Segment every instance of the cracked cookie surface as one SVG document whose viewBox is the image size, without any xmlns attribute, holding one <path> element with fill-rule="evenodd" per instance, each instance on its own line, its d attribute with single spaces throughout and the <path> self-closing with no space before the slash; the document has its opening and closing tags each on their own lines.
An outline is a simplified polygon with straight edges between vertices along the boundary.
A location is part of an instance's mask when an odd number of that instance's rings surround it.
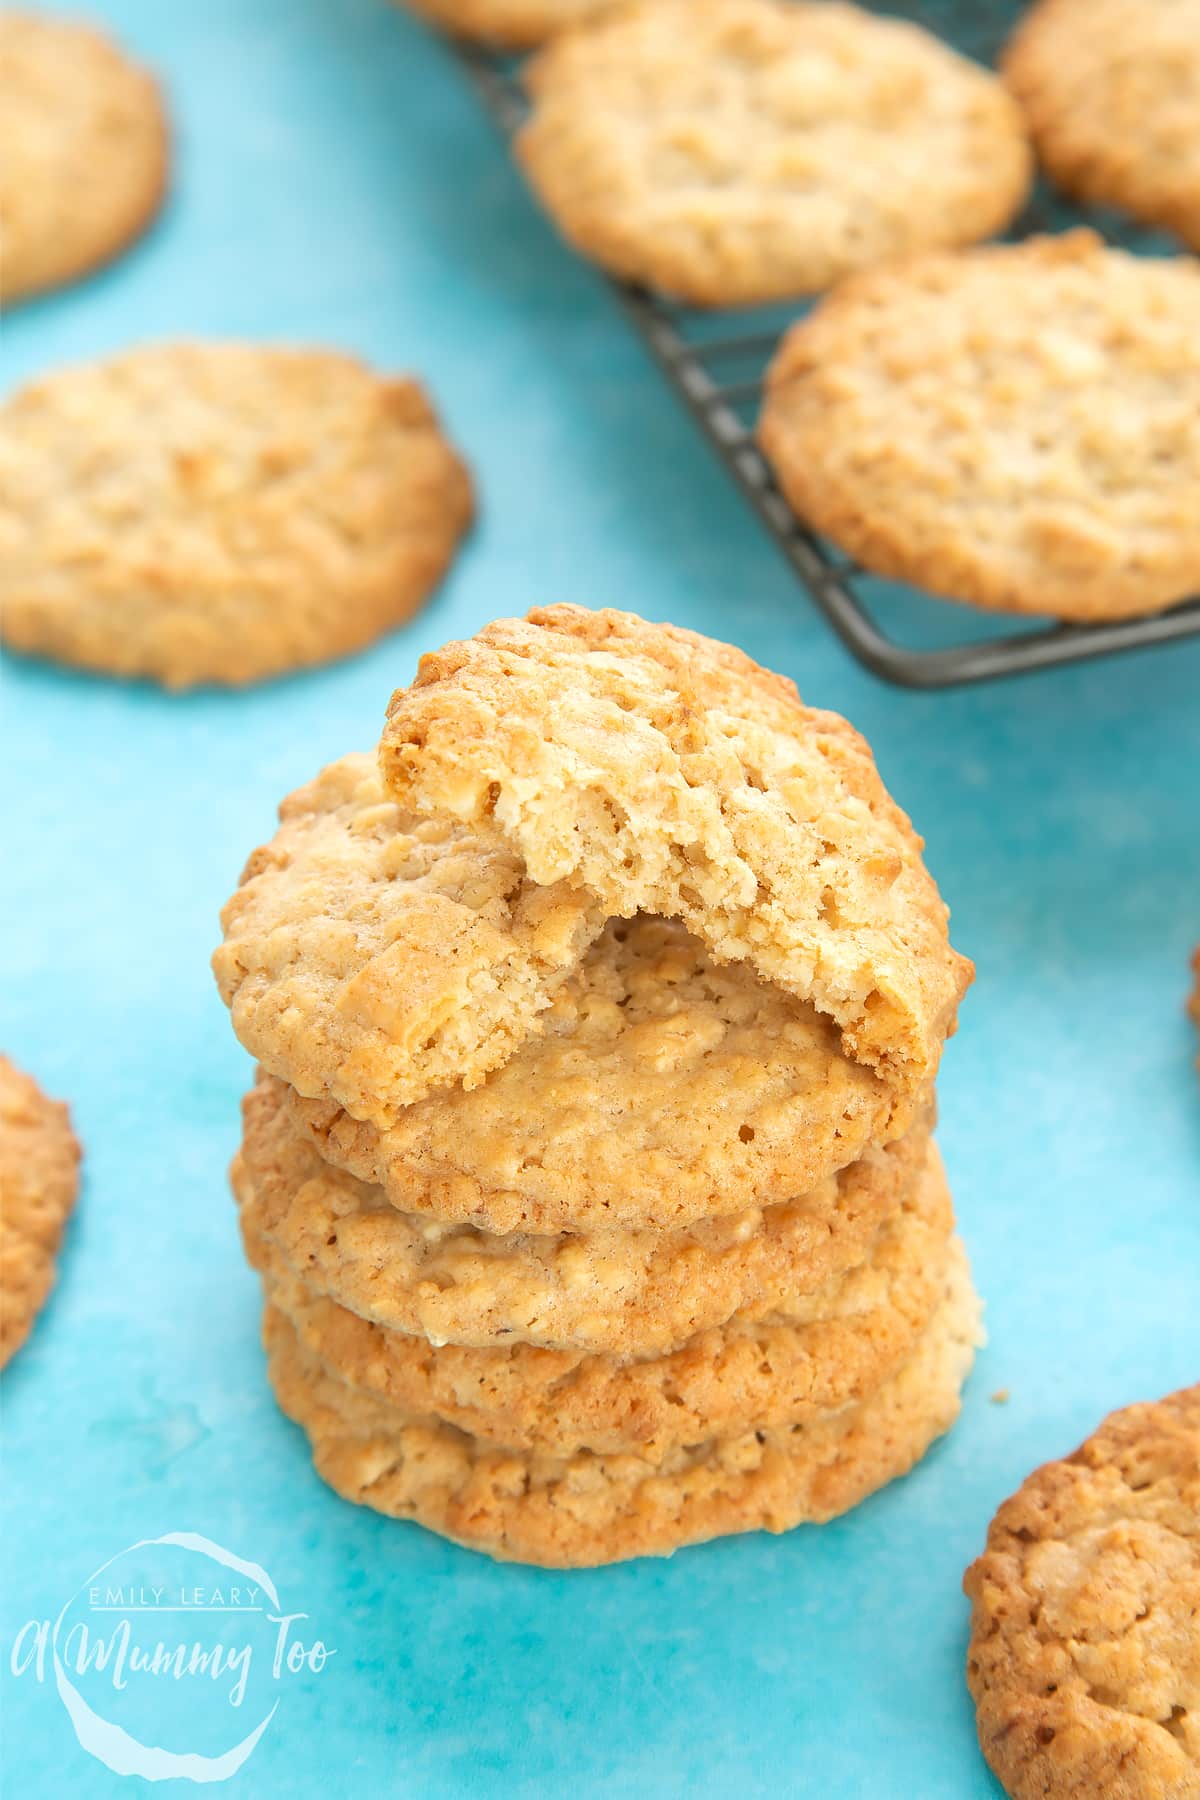
<svg viewBox="0 0 1200 1800">
<path fill-rule="evenodd" d="M 817 5 L 761 0 L 642 0 L 557 36 L 526 71 L 533 112 L 516 139 L 517 156 L 548 211 L 572 245 L 613 272 L 699 305 L 751 304 L 818 291 L 856 267 L 910 250 L 976 241 L 1002 228 L 1021 206 L 1031 175 L 1031 157 L 1021 112 L 997 79 L 919 28 L 829 0 Z"/>
<path fill-rule="evenodd" d="M 202 683 L 240 685 L 347 655 L 411 617 L 446 570 L 472 512 L 470 480 L 416 381 L 377 374 L 355 358 L 331 351 L 233 343 L 177 343 L 141 347 L 98 363 L 55 371 L 23 387 L 0 408 L 0 632 L 10 649 L 128 678 L 148 677 L 176 690 Z"/>
<path fill-rule="evenodd" d="M 979 607 L 1087 621 L 1151 613 L 1200 592 L 1200 268 L 1187 259 L 1148 259 L 1107 248 L 1089 232 L 903 262 L 855 277 L 790 331 L 770 368 L 759 436 L 785 494 L 799 516 L 873 571 Z"/>
<path fill-rule="evenodd" d="M 985 1553 L 967 1571 L 964 1585 L 973 1605 L 967 1679 L 977 1710 L 980 1744 L 996 1775 L 1017 1800 L 1193 1800 L 1200 1791 L 1200 1385 L 1154 1402 L 1134 1405 L 1109 1416 L 1072 1456 L 1037 1469 L 995 1515 Z"/>
</svg>

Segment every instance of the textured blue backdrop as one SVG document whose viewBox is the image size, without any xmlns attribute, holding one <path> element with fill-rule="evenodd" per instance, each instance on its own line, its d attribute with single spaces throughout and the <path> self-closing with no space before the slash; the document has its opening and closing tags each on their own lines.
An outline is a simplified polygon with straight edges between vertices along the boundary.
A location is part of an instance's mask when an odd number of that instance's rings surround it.
<svg viewBox="0 0 1200 1800">
<path fill-rule="evenodd" d="M 336 342 L 428 378 L 480 478 L 483 521 L 447 588 L 418 623 L 350 664 L 245 694 L 182 698 L 9 663 L 4 678 L 4 1045 L 72 1104 L 87 1153 L 86 1183 L 52 1306 L 5 1380 L 2 1655 L 7 1790 L 104 1796 L 124 1786 L 79 1750 L 52 1687 L 10 1678 L 7 1647 L 25 1617 L 55 1613 L 80 1578 L 135 1537 L 194 1529 L 261 1563 L 338 1653 L 323 1673 L 297 1683 L 236 1786 L 262 1796 L 363 1790 L 423 1795 L 774 1793 L 960 1800 L 995 1792 L 978 1758 L 962 1678 L 966 1615 L 958 1584 L 997 1503 L 1035 1462 L 1072 1446 L 1107 1409 L 1200 1374 L 1200 1097 L 1183 1010 L 1187 954 L 1200 933 L 1200 646 L 964 693 L 922 698 L 878 686 L 835 645 L 630 339 L 609 298 L 542 225 L 441 47 L 380 0 L 112 0 L 100 10 L 165 76 L 178 126 L 176 190 L 161 225 L 135 253 L 92 283 L 14 314 L 4 336 L 5 381 L 145 338 L 188 332 Z M 911 1478 L 829 1528 L 716 1544 L 675 1558 L 569 1578 L 502 1567 L 340 1503 L 312 1476 L 302 1436 L 275 1412 L 262 1375 L 253 1280 L 242 1264 L 224 1178 L 248 1071 L 206 970 L 219 907 L 283 794 L 341 751 L 374 741 L 388 696 L 425 648 L 548 598 L 625 606 L 732 638 L 868 733 L 890 785 L 915 817 L 979 978 L 943 1067 L 941 1136 L 992 1334 L 955 1433 Z"/>
</svg>

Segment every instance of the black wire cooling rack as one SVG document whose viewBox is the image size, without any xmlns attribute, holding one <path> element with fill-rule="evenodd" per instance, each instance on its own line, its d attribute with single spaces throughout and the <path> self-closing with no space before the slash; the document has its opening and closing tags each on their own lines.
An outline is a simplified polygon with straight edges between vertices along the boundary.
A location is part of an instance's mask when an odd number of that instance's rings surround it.
<svg viewBox="0 0 1200 1800">
<path fill-rule="evenodd" d="M 780 492 L 752 434 L 766 369 L 787 320 L 800 309 L 773 309 L 775 315 L 703 312 L 672 304 L 635 285 L 609 280 L 616 298 L 653 357 L 841 640 L 862 663 L 883 678 L 911 688 L 944 688 L 1030 672 L 1200 635 L 1200 599 L 1149 617 L 1089 625 L 1043 624 L 994 617 L 875 578 L 800 524 Z M 923 23 L 966 53 L 992 62 L 1021 8 L 1008 0 L 927 0 L 923 3 L 880 8 Z M 518 129 L 528 111 L 516 57 L 457 42 L 454 51 L 485 108 L 507 140 Z M 1084 222 L 1084 217 L 1042 189 L 1021 222 L 1017 235 Z M 1152 236 L 1109 217 L 1088 216 L 1087 221 L 1129 247 L 1156 247 Z M 916 628 L 920 643 L 901 641 Z"/>
</svg>

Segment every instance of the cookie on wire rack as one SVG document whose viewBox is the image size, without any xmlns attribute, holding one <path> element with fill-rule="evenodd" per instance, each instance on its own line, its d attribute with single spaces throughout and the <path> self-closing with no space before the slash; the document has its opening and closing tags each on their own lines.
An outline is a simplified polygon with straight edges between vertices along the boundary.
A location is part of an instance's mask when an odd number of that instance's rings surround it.
<svg viewBox="0 0 1200 1800">
<path fill-rule="evenodd" d="M 1091 622 L 1153 613 L 1200 593 L 1200 267 L 1190 259 L 1145 259 L 1108 247 L 1082 229 L 1056 237 L 897 261 L 848 280 L 788 333 L 769 371 L 758 437 L 797 515 L 874 572 L 985 608 Z"/>
<path fill-rule="evenodd" d="M 1021 207 L 1031 179 L 1031 155 L 1021 112 L 997 78 L 912 24 L 883 19 L 838 0 L 636 0 L 557 36 L 526 71 L 533 111 L 516 139 L 517 155 L 536 192 L 568 241 L 612 273 L 704 307 L 752 304 L 819 291 L 849 271 L 908 250 L 974 242 L 1003 228 Z"/>
<path fill-rule="evenodd" d="M 1200 0 L 1038 0 L 1020 24 L 1003 58 L 1002 75 L 1024 108 L 1040 159 L 1060 188 L 1083 201 L 1116 205 L 1148 223 L 1165 227 L 1200 250 Z"/>
<path fill-rule="evenodd" d="M 18 11 L 0 12 L 0 90 L 4 98 L 4 154 L 0 162 L 0 299 L 9 303 L 76 280 L 117 255 L 148 226 L 162 203 L 168 179 L 169 131 L 156 81 L 99 32 L 80 22 Z"/>
</svg>

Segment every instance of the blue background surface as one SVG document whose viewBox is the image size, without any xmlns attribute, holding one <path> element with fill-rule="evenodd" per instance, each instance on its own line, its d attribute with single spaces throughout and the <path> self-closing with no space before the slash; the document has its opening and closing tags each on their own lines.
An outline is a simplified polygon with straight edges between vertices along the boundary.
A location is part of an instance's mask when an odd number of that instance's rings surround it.
<svg viewBox="0 0 1200 1800">
<path fill-rule="evenodd" d="M 415 625 L 348 664 L 242 694 L 181 698 L 9 662 L 3 680 L 4 1047 L 71 1105 L 87 1153 L 85 1186 L 51 1306 L 5 1379 L 2 1658 L 6 1790 L 102 1796 L 129 1787 L 81 1752 L 52 1687 L 9 1675 L 9 1644 L 26 1617 L 53 1615 L 92 1568 L 137 1537 L 192 1529 L 261 1564 L 337 1653 L 324 1673 L 293 1682 L 267 1735 L 234 1785 L 247 1794 L 795 1794 L 963 1799 L 996 1793 L 978 1756 L 962 1674 L 967 1619 L 959 1583 L 996 1505 L 1037 1461 L 1069 1449 L 1111 1408 L 1200 1375 L 1200 1100 L 1184 1006 L 1189 948 L 1200 935 L 1200 645 L 970 691 L 923 697 L 882 687 L 843 654 L 649 366 L 599 283 L 552 240 L 443 49 L 381 0 L 114 0 L 94 8 L 165 76 L 178 129 L 176 188 L 162 223 L 130 257 L 84 286 L 13 313 L 3 345 L 5 382 L 146 338 L 189 332 L 337 343 L 426 377 L 479 477 L 483 518 L 447 587 Z M 943 1067 L 941 1137 L 991 1332 L 957 1429 L 910 1478 L 828 1528 L 718 1543 L 655 1562 L 568 1577 L 503 1567 L 337 1501 L 313 1476 L 302 1435 L 275 1412 L 262 1372 L 254 1280 L 242 1264 L 225 1177 L 248 1071 L 207 972 L 219 908 L 282 795 L 340 752 L 374 742 L 388 697 L 424 649 L 550 598 L 623 606 L 733 639 L 867 732 L 890 786 L 915 817 L 978 979 Z"/>
</svg>

